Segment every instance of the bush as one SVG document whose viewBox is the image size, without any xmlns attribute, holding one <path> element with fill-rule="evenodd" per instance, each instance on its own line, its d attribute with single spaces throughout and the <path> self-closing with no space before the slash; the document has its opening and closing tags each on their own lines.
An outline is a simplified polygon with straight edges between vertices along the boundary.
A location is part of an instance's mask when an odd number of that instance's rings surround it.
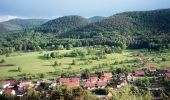
<svg viewBox="0 0 170 100">
<path fill-rule="evenodd" d="M 20 67 L 18 67 L 18 72 L 21 72 L 22 70 L 22 68 Z"/>
<path fill-rule="evenodd" d="M 93 90 L 92 91 L 92 92 L 98 95 L 107 95 L 108 93 L 108 89 L 95 89 Z"/>
<path fill-rule="evenodd" d="M 5 63 L 5 60 L 3 59 L 1 59 L 0 63 Z"/>
</svg>

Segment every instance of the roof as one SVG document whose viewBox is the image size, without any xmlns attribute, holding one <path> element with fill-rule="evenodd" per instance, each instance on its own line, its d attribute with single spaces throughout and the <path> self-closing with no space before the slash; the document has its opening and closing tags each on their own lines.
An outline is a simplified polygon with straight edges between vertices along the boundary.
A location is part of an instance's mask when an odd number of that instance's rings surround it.
<svg viewBox="0 0 170 100">
<path fill-rule="evenodd" d="M 106 82 L 102 81 L 103 82 L 97 82 L 97 84 L 95 85 L 100 86 L 106 86 Z"/>
<path fill-rule="evenodd" d="M 106 72 L 108 73 L 103 73 L 103 76 L 108 77 L 112 77 L 112 73 L 110 72 Z"/>
<path fill-rule="evenodd" d="M 70 88 L 72 88 L 79 87 L 79 83 L 77 82 L 70 82 L 65 85 L 68 86 Z"/>
<path fill-rule="evenodd" d="M 94 76 L 93 76 L 88 79 L 86 80 L 89 81 L 94 82 L 98 81 L 98 77 Z"/>
<path fill-rule="evenodd" d="M 158 69 L 154 66 L 156 65 L 150 64 L 145 67 L 149 70 L 155 70 Z"/>
<path fill-rule="evenodd" d="M 170 73 L 165 73 L 165 76 L 168 78 L 170 78 Z"/>
<path fill-rule="evenodd" d="M 85 82 L 85 85 L 83 86 L 88 87 L 95 87 L 95 83 L 89 82 Z"/>
<path fill-rule="evenodd" d="M 70 79 L 69 81 L 69 78 L 60 78 L 59 81 L 61 83 L 69 83 Z"/>
<path fill-rule="evenodd" d="M 0 85 L 4 85 L 8 84 L 12 85 L 16 85 L 16 82 L 12 80 L 7 80 L 9 81 L 4 81 L 0 82 Z"/>
<path fill-rule="evenodd" d="M 144 76 L 145 74 L 143 70 L 137 70 L 136 72 L 135 70 L 135 75 L 138 76 Z"/>
<path fill-rule="evenodd" d="M 76 77 L 74 78 L 70 78 L 70 82 L 79 82 L 80 80 L 81 79 Z"/>
<path fill-rule="evenodd" d="M 10 94 L 15 90 L 11 89 L 6 89 L 5 88 L 4 93 L 9 94 Z"/>
</svg>

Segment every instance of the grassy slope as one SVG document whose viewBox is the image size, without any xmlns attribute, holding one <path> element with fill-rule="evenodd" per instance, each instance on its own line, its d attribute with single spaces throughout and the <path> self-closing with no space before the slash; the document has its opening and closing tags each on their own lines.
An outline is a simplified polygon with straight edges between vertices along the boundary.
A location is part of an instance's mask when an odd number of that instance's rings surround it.
<svg viewBox="0 0 170 100">
<path fill-rule="evenodd" d="M 88 64 L 84 64 L 85 61 L 84 60 L 80 60 L 77 56 L 77 58 L 65 57 L 61 59 L 55 59 L 47 60 L 42 58 L 42 56 L 46 53 L 51 51 L 44 51 L 43 53 L 37 52 L 24 53 L 16 54 L 18 53 L 13 54 L 13 56 L 5 58 L 6 57 L 0 56 L 0 59 L 4 58 L 5 59 L 5 63 L 3 64 L 14 64 L 17 66 L 2 66 L 2 64 L 0 64 L 0 78 L 3 78 L 11 76 L 16 76 L 23 73 L 28 73 L 32 74 L 41 73 L 53 72 L 55 71 L 52 65 L 54 62 L 55 61 L 61 62 L 62 64 L 63 65 L 59 66 L 56 67 L 58 72 L 62 72 L 67 71 L 71 72 L 73 71 L 78 72 L 86 68 L 92 69 L 93 67 L 103 63 L 111 64 L 115 62 L 115 60 L 120 61 L 128 59 L 128 60 L 138 58 L 136 57 L 129 57 L 128 55 L 135 50 L 128 50 L 120 54 L 116 53 L 110 54 L 107 55 L 107 59 L 100 59 L 99 61 L 95 60 L 92 60 L 92 63 Z M 158 66 L 166 65 L 166 66 L 170 65 L 170 60 L 166 61 L 167 62 L 154 63 Z M 168 59 L 170 59 L 170 53 L 164 53 L 166 54 L 161 54 Z M 76 61 L 76 65 L 69 65 L 69 63 L 71 63 L 74 58 Z M 69 50 L 59 50 L 60 54 L 62 53 L 69 52 Z M 22 69 L 22 72 L 18 72 L 16 71 L 18 67 L 19 65 Z M 120 64 L 118 65 L 113 65 L 115 66 L 122 67 L 129 64 Z M 149 57 L 155 57 L 158 55 L 156 54 L 149 54 Z M 101 70 L 107 70 L 110 68 L 108 67 L 104 67 L 106 68 L 101 68 Z M 92 56 L 88 55 L 87 58 L 89 58 Z M 129 65 L 133 64 L 135 63 L 130 63 L 131 64 Z M 68 68 L 71 66 L 71 69 Z"/>
</svg>

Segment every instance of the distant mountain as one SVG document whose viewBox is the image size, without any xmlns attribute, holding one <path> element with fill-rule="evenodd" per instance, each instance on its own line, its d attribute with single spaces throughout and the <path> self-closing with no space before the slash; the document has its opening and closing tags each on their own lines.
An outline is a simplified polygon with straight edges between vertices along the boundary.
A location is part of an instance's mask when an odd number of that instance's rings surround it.
<svg viewBox="0 0 170 100">
<path fill-rule="evenodd" d="M 43 32 L 46 33 L 54 33 L 59 34 L 67 32 L 78 28 L 79 27 L 85 26 L 86 25 L 90 23 L 89 20 L 83 17 L 79 16 L 75 16 L 71 15 L 73 16 L 66 16 L 62 17 L 52 20 L 49 21 L 45 23 L 38 28 L 37 27 L 37 31 Z"/>
<path fill-rule="evenodd" d="M 91 22 L 95 22 L 100 21 L 106 18 L 107 17 L 99 16 L 95 16 L 88 18 Z"/>
<path fill-rule="evenodd" d="M 170 9 L 162 9 L 162 10 L 144 11 L 126 12 L 114 15 L 103 20 L 89 24 L 76 30 L 73 30 L 67 33 L 70 33 L 65 35 L 66 36 L 77 36 L 75 35 L 81 36 L 79 35 L 86 36 L 84 37 L 90 36 L 90 37 L 99 33 L 108 33 L 110 34 L 117 33 L 125 35 L 128 34 L 134 35 L 143 34 L 143 35 L 150 34 L 160 34 L 164 33 L 165 34 L 169 34 L 170 32 Z M 92 35 L 89 35 L 90 34 Z"/>
<path fill-rule="evenodd" d="M 13 19 L 8 21 L 2 22 L 0 24 L 0 32 L 6 31 L 19 30 L 24 29 L 28 29 L 40 26 L 42 24 L 48 21 L 47 19 Z"/>
</svg>

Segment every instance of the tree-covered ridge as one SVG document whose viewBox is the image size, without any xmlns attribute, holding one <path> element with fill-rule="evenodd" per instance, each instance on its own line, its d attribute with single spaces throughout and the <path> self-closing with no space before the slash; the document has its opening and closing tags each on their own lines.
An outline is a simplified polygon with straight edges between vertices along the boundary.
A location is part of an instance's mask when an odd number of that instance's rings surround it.
<svg viewBox="0 0 170 100">
<path fill-rule="evenodd" d="M 73 16 L 66 16 L 58 18 L 57 19 L 51 20 L 46 23 L 42 25 L 38 28 L 37 27 L 37 31 L 38 31 L 46 33 L 54 33 L 59 34 L 64 33 L 70 31 L 79 27 L 85 26 L 85 25 L 89 24 L 89 20 L 80 16 L 76 16 L 72 15 Z"/>
<path fill-rule="evenodd" d="M 15 30 L 28 29 L 34 28 L 39 26 L 44 23 L 48 21 L 47 19 L 13 19 L 8 21 L 2 22 L 0 24 L 0 32 L 9 31 Z"/>
<path fill-rule="evenodd" d="M 95 22 L 100 21 L 106 18 L 107 17 L 99 16 L 95 16 L 88 18 L 91 22 Z"/>
<path fill-rule="evenodd" d="M 164 9 L 162 10 L 145 11 L 127 12 L 126 12 L 114 15 L 105 19 L 104 20 L 92 23 L 84 27 L 79 28 L 79 29 L 68 32 L 68 33 L 72 35 L 77 33 L 77 35 L 86 36 L 86 38 L 89 34 L 96 35 L 93 33 L 100 33 L 98 32 L 104 33 L 108 32 L 114 34 L 112 33 L 117 33 L 125 35 L 126 34 L 130 34 L 137 35 L 137 34 L 141 35 L 155 34 L 170 33 L 170 9 Z M 68 35 L 69 34 L 65 35 L 68 36 Z"/>
</svg>

